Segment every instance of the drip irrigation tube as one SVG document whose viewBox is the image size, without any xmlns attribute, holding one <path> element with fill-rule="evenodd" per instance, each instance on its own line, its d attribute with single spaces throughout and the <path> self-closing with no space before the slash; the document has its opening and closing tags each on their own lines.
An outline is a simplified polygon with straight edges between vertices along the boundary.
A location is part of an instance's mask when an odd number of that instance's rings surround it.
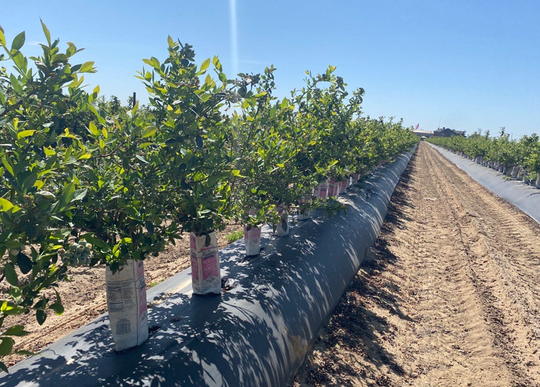
<svg viewBox="0 0 540 387">
<path fill-rule="evenodd" d="M 498 196 L 506 200 L 517 207 L 522 211 L 527 214 L 537 222 L 540 223 L 540 190 L 534 187 L 517 180 L 509 180 L 501 173 L 489 168 L 476 163 L 468 159 L 453 153 L 442 148 L 428 143 L 431 146 L 439 152 L 446 158 L 468 174 L 472 178 L 479 183 Z"/>
<path fill-rule="evenodd" d="M 0 378 L 0 386 L 227 386 L 284 386 L 293 376 L 316 338 L 317 332 L 326 322 L 359 268 L 368 247 L 372 246 L 378 235 L 392 194 L 412 154 L 404 153 L 395 162 L 379 169 L 368 178 L 339 199 L 348 206 L 347 211 L 327 219 L 325 213 L 315 214 L 314 218 L 291 227 L 289 236 L 272 240 L 269 229 L 263 230 L 262 240 L 263 250 L 259 256 L 246 260 L 242 240 L 220 251 L 225 288 L 220 296 L 192 296 L 190 270 L 184 271 L 148 291 L 150 339 L 138 347 L 115 354 L 106 314 L 10 369 L 10 373 Z"/>
</svg>

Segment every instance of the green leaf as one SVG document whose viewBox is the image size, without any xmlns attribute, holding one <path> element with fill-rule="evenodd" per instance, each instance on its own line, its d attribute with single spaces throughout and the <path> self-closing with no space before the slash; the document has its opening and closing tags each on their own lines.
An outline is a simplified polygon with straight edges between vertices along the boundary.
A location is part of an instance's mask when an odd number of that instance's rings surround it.
<svg viewBox="0 0 540 387">
<path fill-rule="evenodd" d="M 232 170 L 231 173 L 235 176 L 243 178 L 247 177 L 245 176 L 241 175 L 240 170 Z"/>
<path fill-rule="evenodd" d="M 10 337 L 1 337 L 0 340 L 3 340 L 0 344 L 0 356 L 6 356 L 11 353 L 14 344 L 14 340 Z"/>
<path fill-rule="evenodd" d="M 55 302 L 49 306 L 49 310 L 50 309 L 54 311 L 56 315 L 60 315 L 64 313 L 64 308 L 61 302 L 61 300 L 59 295 L 57 292 L 57 298 L 56 302 Z"/>
<path fill-rule="evenodd" d="M 89 126 L 89 130 L 92 135 L 97 136 L 98 134 L 98 130 L 94 122 L 90 122 Z"/>
<path fill-rule="evenodd" d="M 222 73 L 222 66 L 220 62 L 218 57 L 216 56 L 215 55 L 212 61 L 214 65 L 218 71 L 218 72 Z"/>
<path fill-rule="evenodd" d="M 145 129 L 142 135 L 142 138 L 146 138 L 152 136 L 157 132 L 157 128 L 155 127 L 150 126 L 146 128 Z"/>
<path fill-rule="evenodd" d="M 94 64 L 94 61 L 89 61 L 82 64 L 80 69 L 79 72 L 82 73 L 91 73 L 95 72 L 95 69 L 93 68 Z M 96 92 L 97 91 L 95 89 L 94 92 Z M 99 93 L 99 89 L 97 92 L 98 93 Z"/>
<path fill-rule="evenodd" d="M 4 332 L 3 331 L 2 335 L 7 336 L 23 336 L 28 334 L 30 332 L 28 332 L 24 330 L 24 326 L 20 325 L 16 325 L 9 328 Z"/>
<path fill-rule="evenodd" d="M 18 278 L 13 265 L 12 263 L 7 263 L 4 268 L 4 274 L 7 280 L 10 284 L 14 286 L 18 286 Z"/>
<path fill-rule="evenodd" d="M 107 252 L 111 251 L 111 249 L 109 245 L 105 242 L 98 238 L 97 238 L 90 234 L 85 234 L 81 236 L 81 239 L 83 239 L 92 244 L 96 247 L 99 247 L 103 252 Z"/>
<path fill-rule="evenodd" d="M 18 133 L 17 134 L 17 138 L 19 139 L 28 137 L 33 136 L 36 131 L 37 130 L 25 130 Z"/>
<path fill-rule="evenodd" d="M 12 43 L 11 50 L 15 50 L 16 51 L 20 50 L 23 46 L 25 41 L 25 33 L 24 31 L 20 33 L 14 38 L 14 39 Z"/>
<path fill-rule="evenodd" d="M 51 38 L 50 33 L 47 27 L 43 22 L 41 19 L 40 20 L 42 27 L 44 33 L 48 44 L 50 45 L 51 43 Z"/>
<path fill-rule="evenodd" d="M 202 73 L 207 70 L 211 62 L 210 58 L 208 58 L 202 63 L 199 69 L 199 73 Z"/>
<path fill-rule="evenodd" d="M 13 168 L 11 165 L 11 163 L 4 157 L 1 159 L 2 163 L 6 169 L 13 177 L 15 176 Z"/>
<path fill-rule="evenodd" d="M 47 317 L 47 315 L 45 311 L 40 309 L 36 311 L 36 319 L 39 325 L 42 325 L 45 321 Z"/>
<path fill-rule="evenodd" d="M 6 41 L 4 33 L 0 27 L 0 45 L 4 46 L 6 45 Z"/>
<path fill-rule="evenodd" d="M 26 177 L 22 184 L 22 187 L 25 192 L 29 191 L 34 185 L 35 184 L 37 180 L 37 176 L 38 176 L 36 172 L 32 172 L 28 177 Z"/>
<path fill-rule="evenodd" d="M 150 164 L 149 163 L 143 156 L 139 155 L 135 155 L 136 158 L 140 161 L 146 164 Z"/>
<path fill-rule="evenodd" d="M 16 65 L 18 69 L 25 71 L 26 69 L 26 65 L 25 58 L 19 51 L 18 53 L 12 56 L 12 58 Z"/>
<path fill-rule="evenodd" d="M 73 197 L 71 201 L 73 202 L 75 201 L 79 201 L 83 199 L 86 195 L 88 190 L 86 189 L 78 189 L 80 190 L 76 190 Z"/>
<path fill-rule="evenodd" d="M 0 198 L 0 207 L 2 211 L 6 212 L 13 208 L 14 206 L 9 200 L 2 198 Z"/>
<path fill-rule="evenodd" d="M 48 157 L 52 156 L 56 154 L 55 150 L 50 146 L 46 147 L 43 147 L 43 150 L 46 156 Z"/>
<path fill-rule="evenodd" d="M 21 84 L 19 82 L 17 78 L 14 74 L 11 74 L 10 77 L 10 81 L 13 88 L 16 93 L 21 94 L 22 94 L 23 90 L 23 88 Z"/>
</svg>

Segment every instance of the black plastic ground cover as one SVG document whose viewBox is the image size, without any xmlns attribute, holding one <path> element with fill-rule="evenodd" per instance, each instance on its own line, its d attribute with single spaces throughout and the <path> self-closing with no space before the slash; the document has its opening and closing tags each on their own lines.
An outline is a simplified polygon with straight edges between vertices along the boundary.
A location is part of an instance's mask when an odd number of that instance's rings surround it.
<svg viewBox="0 0 540 387">
<path fill-rule="evenodd" d="M 490 168 L 484 166 L 432 144 L 429 144 L 438 151 L 446 158 L 468 174 L 472 178 L 495 194 L 511 203 L 517 207 L 539 223 L 540 223 L 540 190 L 534 187 L 517 180 L 509 180 L 505 175 Z"/>
<path fill-rule="evenodd" d="M 378 170 L 369 178 L 340 198 L 348 207 L 346 214 L 336 215 L 329 219 L 322 213 L 291 228 L 290 236 L 273 240 L 267 229 L 264 235 L 266 245 L 260 256 L 245 261 L 242 240 L 235 243 L 221 251 L 222 271 L 228 290 L 215 297 L 192 296 L 190 270 L 184 271 L 148 291 L 151 334 L 149 341 L 136 348 L 115 354 L 106 314 L 10 369 L 10 374 L 0 377 L 0 386 L 153 386 L 218 386 L 245 387 L 284 386 L 291 380 L 316 338 L 317 332 L 326 322 L 357 271 L 368 247 L 372 246 L 378 235 L 392 194 L 411 156 L 408 152 L 398 158 L 395 162 Z"/>
</svg>

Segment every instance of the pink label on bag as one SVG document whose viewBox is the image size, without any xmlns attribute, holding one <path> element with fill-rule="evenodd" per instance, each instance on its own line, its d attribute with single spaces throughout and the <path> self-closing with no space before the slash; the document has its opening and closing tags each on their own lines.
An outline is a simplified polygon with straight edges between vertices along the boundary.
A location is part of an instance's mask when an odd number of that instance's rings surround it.
<svg viewBox="0 0 540 387">
<path fill-rule="evenodd" d="M 205 280 L 210 277 L 218 276 L 218 254 L 216 246 L 209 246 L 208 248 L 200 250 L 203 254 L 202 259 L 202 279 Z"/>
</svg>

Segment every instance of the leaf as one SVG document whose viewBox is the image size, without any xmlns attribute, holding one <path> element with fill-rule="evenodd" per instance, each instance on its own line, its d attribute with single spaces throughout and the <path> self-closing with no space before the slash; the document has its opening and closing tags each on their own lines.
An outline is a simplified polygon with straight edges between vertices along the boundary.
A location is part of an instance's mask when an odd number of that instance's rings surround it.
<svg viewBox="0 0 540 387">
<path fill-rule="evenodd" d="M 235 176 L 243 178 L 247 177 L 240 174 L 240 170 L 232 170 L 231 173 Z"/>
<path fill-rule="evenodd" d="M 143 156 L 139 155 L 135 155 L 136 158 L 140 161 L 146 164 L 150 164 L 149 163 Z"/>
<path fill-rule="evenodd" d="M 42 27 L 44 33 L 47 41 L 50 46 L 51 43 L 51 38 L 50 33 L 47 27 L 43 22 L 41 19 L 40 20 Z"/>
<path fill-rule="evenodd" d="M 95 136 L 99 135 L 98 134 L 98 130 L 94 122 L 90 122 L 88 129 L 91 134 Z"/>
<path fill-rule="evenodd" d="M 87 61 L 81 65 L 81 67 L 79 71 L 81 73 L 90 73 L 95 72 L 94 65 L 94 61 Z M 96 92 L 97 91 L 95 89 L 94 92 Z M 98 93 L 99 93 L 99 89 L 97 92 Z"/>
<path fill-rule="evenodd" d="M 202 63 L 199 69 L 199 71 L 201 74 L 208 69 L 208 68 L 211 62 L 209 57 Z"/>
<path fill-rule="evenodd" d="M 71 201 L 73 202 L 82 200 L 86 195 L 88 190 L 86 189 L 78 189 L 80 190 L 76 190 L 73 197 Z"/>
<path fill-rule="evenodd" d="M 11 50 L 19 51 L 23 46 L 25 41 L 25 33 L 24 31 L 20 33 L 14 38 L 14 39 L 12 43 Z"/>
<path fill-rule="evenodd" d="M 48 157 L 52 156 L 56 154 L 55 150 L 51 147 L 53 146 L 49 146 L 47 147 L 43 147 L 43 150 L 46 156 Z"/>
<path fill-rule="evenodd" d="M 29 176 L 25 178 L 22 184 L 22 189 L 26 192 L 32 188 L 36 182 L 37 180 L 37 176 L 38 176 L 36 172 L 34 172 L 29 175 Z"/>
<path fill-rule="evenodd" d="M 10 81 L 14 91 L 19 94 L 22 94 L 23 90 L 23 88 L 21 84 L 19 82 L 17 78 L 14 74 L 11 74 L 10 77 Z"/>
<path fill-rule="evenodd" d="M 0 198 L 0 207 L 2 211 L 6 212 L 13 208 L 14 206 L 9 200 L 2 198 Z"/>
<path fill-rule="evenodd" d="M 36 311 L 36 319 L 39 325 L 42 325 L 45 321 L 47 317 L 47 315 L 45 311 L 40 309 Z"/>
<path fill-rule="evenodd" d="M 4 274 L 7 280 L 10 284 L 14 286 L 18 286 L 18 278 L 13 265 L 12 263 L 7 263 L 4 268 Z"/>
<path fill-rule="evenodd" d="M 64 313 L 64 308 L 61 302 L 60 296 L 57 292 L 56 295 L 57 295 L 57 299 L 54 303 L 49 306 L 49 310 L 50 309 L 54 311 L 56 315 L 60 315 Z"/>
<path fill-rule="evenodd" d="M 11 353 L 14 344 L 14 340 L 10 337 L 1 337 L 0 340 L 3 340 L 0 344 L 0 356 L 6 356 Z"/>
<path fill-rule="evenodd" d="M 15 176 L 13 168 L 11 165 L 11 163 L 4 157 L 1 159 L 2 163 L 8 172 L 13 176 Z"/>
<path fill-rule="evenodd" d="M 111 250 L 109 245 L 105 242 L 98 238 L 97 238 L 90 234 L 85 234 L 81 236 L 81 238 L 94 245 L 94 247 L 98 247 L 104 252 L 108 252 Z"/>
<path fill-rule="evenodd" d="M 6 41 L 4 33 L 2 29 L 0 27 L 0 45 L 4 46 L 6 45 Z"/>
<path fill-rule="evenodd" d="M 6 331 L 2 333 L 2 335 L 7 336 L 23 336 L 28 334 L 30 332 L 28 332 L 24 330 L 24 326 L 20 325 L 14 325 L 16 326 L 9 327 Z"/>
<path fill-rule="evenodd" d="M 36 131 L 37 130 L 25 130 L 18 133 L 17 134 L 17 138 L 19 139 L 28 137 L 33 136 Z"/>
<path fill-rule="evenodd" d="M 146 128 L 142 134 L 142 138 L 146 138 L 154 135 L 157 131 L 157 127 L 154 127 L 150 126 Z"/>
<path fill-rule="evenodd" d="M 212 61 L 217 70 L 221 73 L 222 73 L 222 66 L 220 62 L 218 57 L 216 56 L 215 55 Z M 221 77 L 220 78 L 221 80 Z"/>
</svg>

